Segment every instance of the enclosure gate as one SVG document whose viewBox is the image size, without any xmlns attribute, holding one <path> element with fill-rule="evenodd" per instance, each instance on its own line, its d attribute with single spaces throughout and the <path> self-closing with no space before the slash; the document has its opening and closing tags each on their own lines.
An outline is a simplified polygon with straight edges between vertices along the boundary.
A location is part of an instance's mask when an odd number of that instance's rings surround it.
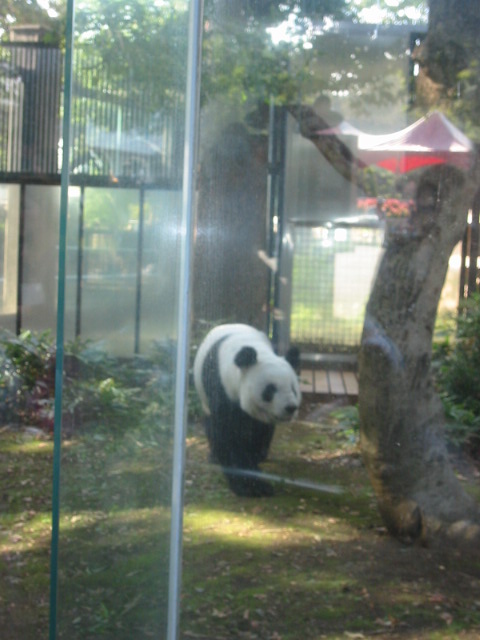
<svg viewBox="0 0 480 640">
<path fill-rule="evenodd" d="M 321 226 L 317 223 L 297 223 L 292 225 L 294 251 L 292 270 L 290 332 L 292 342 L 301 346 L 303 353 L 355 353 L 359 348 L 366 305 L 382 250 L 383 232 L 381 228 L 373 228 L 349 226 Z"/>
</svg>

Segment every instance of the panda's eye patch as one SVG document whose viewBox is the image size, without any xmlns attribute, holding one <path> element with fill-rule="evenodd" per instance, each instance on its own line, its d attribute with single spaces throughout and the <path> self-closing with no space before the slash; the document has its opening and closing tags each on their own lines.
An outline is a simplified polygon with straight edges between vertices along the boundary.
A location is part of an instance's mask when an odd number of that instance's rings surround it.
<svg viewBox="0 0 480 640">
<path fill-rule="evenodd" d="M 275 384 L 268 384 L 264 389 L 262 393 L 262 399 L 266 402 L 271 402 L 275 394 L 278 390 Z"/>
</svg>

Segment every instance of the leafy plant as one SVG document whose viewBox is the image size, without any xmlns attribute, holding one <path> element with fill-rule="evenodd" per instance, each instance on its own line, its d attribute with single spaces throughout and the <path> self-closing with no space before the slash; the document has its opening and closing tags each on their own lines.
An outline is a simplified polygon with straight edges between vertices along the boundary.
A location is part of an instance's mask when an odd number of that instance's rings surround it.
<svg viewBox="0 0 480 640">
<path fill-rule="evenodd" d="M 0 338 L 0 387 L 3 401 L 1 415 L 4 420 L 22 421 L 27 423 L 49 428 L 53 428 L 53 400 L 55 369 L 55 350 L 52 338 L 49 332 L 44 332 L 38 335 L 30 331 L 24 331 L 18 337 L 5 331 Z"/>
<path fill-rule="evenodd" d="M 70 430 L 94 423 L 96 428 L 107 423 L 110 429 L 124 429 L 127 424 L 129 428 L 141 425 L 161 427 L 160 431 L 168 431 L 173 415 L 174 349 L 171 344 L 155 344 L 148 356 L 138 356 L 130 358 L 116 358 L 99 349 L 93 347 L 90 342 L 82 342 L 78 340 L 66 347 L 64 398 L 64 422 Z"/>
<path fill-rule="evenodd" d="M 350 440 L 354 441 L 358 439 L 360 427 L 358 405 L 348 405 L 334 410 L 330 415 L 338 421 L 344 430 L 344 435 Z"/>
<path fill-rule="evenodd" d="M 480 451 L 480 296 L 476 295 L 460 306 L 456 324 L 456 338 L 452 343 L 445 341 L 434 351 L 434 369 L 447 416 L 449 420 L 448 431 L 450 438 L 455 444 L 462 444 L 477 455 Z"/>
<path fill-rule="evenodd" d="M 147 355 L 128 358 L 114 358 L 88 341 L 78 339 L 65 345 L 64 368 L 63 425 L 69 432 L 92 425 L 97 429 L 107 425 L 112 431 L 139 428 L 152 430 L 152 434 L 169 434 L 173 423 L 174 401 L 175 348 L 174 343 L 155 343 Z M 28 330 L 17 336 L 5 332 L 0 338 L 0 378 L 1 420 L 38 426 L 47 430 L 53 430 L 56 350 L 54 342 L 49 333 L 36 334 Z"/>
</svg>

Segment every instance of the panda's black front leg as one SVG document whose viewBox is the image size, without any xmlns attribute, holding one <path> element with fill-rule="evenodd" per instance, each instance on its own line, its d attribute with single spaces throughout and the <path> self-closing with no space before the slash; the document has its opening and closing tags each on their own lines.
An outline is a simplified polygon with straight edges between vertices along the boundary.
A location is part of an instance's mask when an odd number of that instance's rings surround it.
<svg viewBox="0 0 480 640">
<path fill-rule="evenodd" d="M 257 462 L 257 451 L 250 448 L 250 443 L 245 443 L 242 439 L 238 439 L 235 447 L 231 449 L 221 463 L 222 467 L 230 488 L 236 495 L 246 497 L 267 497 L 273 495 L 273 489 L 270 483 L 255 476 L 255 474 L 260 472 Z"/>
<path fill-rule="evenodd" d="M 274 432 L 274 425 L 269 425 L 254 419 L 237 407 L 229 407 L 228 411 L 224 411 L 221 416 L 212 416 L 209 426 L 209 439 L 212 458 L 221 464 L 231 490 L 237 495 L 251 497 L 264 497 L 273 495 L 273 489 L 270 483 L 249 474 L 249 472 L 259 472 L 258 464 L 264 461 L 267 456 L 269 448 Z"/>
</svg>

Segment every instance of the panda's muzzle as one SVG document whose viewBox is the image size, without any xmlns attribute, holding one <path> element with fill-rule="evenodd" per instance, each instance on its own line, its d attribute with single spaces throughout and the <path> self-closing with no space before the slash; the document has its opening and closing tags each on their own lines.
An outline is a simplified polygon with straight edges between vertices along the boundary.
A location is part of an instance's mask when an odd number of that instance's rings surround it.
<svg viewBox="0 0 480 640">
<path fill-rule="evenodd" d="M 290 417 L 291 417 L 294 415 L 298 408 L 297 405 L 289 404 L 291 405 L 287 405 L 284 409 L 285 414 Z"/>
<path fill-rule="evenodd" d="M 287 404 L 283 409 L 282 414 L 276 419 L 285 422 L 290 421 L 294 416 L 298 410 L 298 405 L 294 404 Z"/>
</svg>

